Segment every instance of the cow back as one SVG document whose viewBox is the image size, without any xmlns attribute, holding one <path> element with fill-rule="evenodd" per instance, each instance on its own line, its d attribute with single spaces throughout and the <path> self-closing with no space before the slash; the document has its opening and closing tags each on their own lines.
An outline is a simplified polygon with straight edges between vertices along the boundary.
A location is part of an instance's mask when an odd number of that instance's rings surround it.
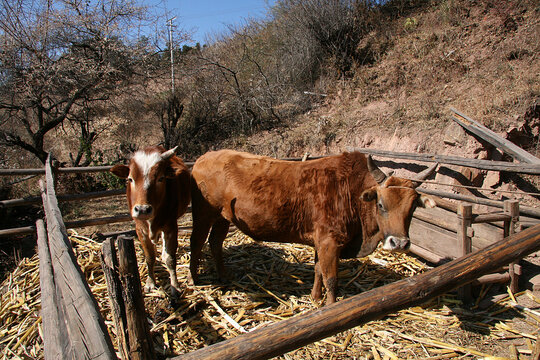
<svg viewBox="0 0 540 360">
<path fill-rule="evenodd" d="M 286 161 L 228 150 L 207 153 L 197 160 L 192 171 L 192 176 L 205 201 L 225 218 L 237 225 L 239 229 L 257 240 L 303 243 L 313 245 L 313 236 L 318 227 L 323 226 L 338 228 L 345 232 L 361 233 L 359 215 L 365 205 L 359 198 L 363 190 L 376 184 L 367 170 L 365 157 L 358 153 L 350 153 L 302 162 Z"/>
</svg>

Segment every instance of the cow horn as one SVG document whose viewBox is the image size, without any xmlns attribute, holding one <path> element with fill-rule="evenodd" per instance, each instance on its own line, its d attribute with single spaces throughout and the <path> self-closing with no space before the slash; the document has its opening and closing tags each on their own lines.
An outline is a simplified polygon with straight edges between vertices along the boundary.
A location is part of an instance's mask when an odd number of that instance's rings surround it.
<svg viewBox="0 0 540 360">
<path fill-rule="evenodd" d="M 379 169 L 372 159 L 371 155 L 367 155 L 367 166 L 369 171 L 374 178 L 378 184 L 381 184 L 386 180 L 387 176 L 383 171 Z"/>
<path fill-rule="evenodd" d="M 164 160 L 168 159 L 169 158 L 174 155 L 176 150 L 178 146 L 175 147 L 169 150 L 162 153 L 161 155 L 161 159 Z"/>
<path fill-rule="evenodd" d="M 413 183 L 413 187 L 415 188 L 421 185 L 421 181 L 427 179 L 436 169 L 439 164 L 440 163 L 436 163 L 419 173 L 413 178 L 415 179 L 411 179 Z"/>
</svg>

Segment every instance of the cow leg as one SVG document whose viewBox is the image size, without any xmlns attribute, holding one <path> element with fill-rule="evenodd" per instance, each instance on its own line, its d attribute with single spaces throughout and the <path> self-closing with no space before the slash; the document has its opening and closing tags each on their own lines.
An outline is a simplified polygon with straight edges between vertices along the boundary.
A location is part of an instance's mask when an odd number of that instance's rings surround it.
<svg viewBox="0 0 540 360">
<path fill-rule="evenodd" d="M 175 222 L 174 226 L 170 227 L 167 231 L 162 232 L 163 241 L 162 254 L 162 259 L 169 273 L 171 289 L 171 298 L 177 298 L 179 294 L 179 287 L 176 272 L 176 254 L 178 246 L 177 227 Z"/>
<path fill-rule="evenodd" d="M 194 215 L 193 220 L 193 230 L 190 239 L 190 248 L 191 252 L 190 265 L 190 276 L 188 276 L 188 284 L 192 286 L 198 284 L 198 276 L 197 272 L 201 255 L 203 246 L 205 242 L 209 232 L 212 224 L 207 221 L 198 221 Z"/>
<path fill-rule="evenodd" d="M 314 278 L 314 282 L 311 294 L 312 299 L 318 301 L 322 299 L 322 275 L 319 261 L 317 252 L 315 249 L 315 260 L 314 271 L 315 275 Z"/>
<path fill-rule="evenodd" d="M 223 252 L 222 250 L 223 242 L 226 237 L 229 228 L 230 222 L 224 218 L 219 218 L 214 224 L 210 233 L 209 242 L 212 254 L 214 259 L 219 280 L 222 282 L 227 280 L 227 276 L 223 261 Z"/>
<path fill-rule="evenodd" d="M 156 256 L 156 249 L 154 244 L 147 233 L 138 228 L 136 229 L 138 236 L 144 254 L 147 267 L 148 276 L 144 287 L 144 291 L 148 292 L 154 289 L 156 285 L 154 268 Z"/>
<path fill-rule="evenodd" d="M 338 282 L 337 279 L 339 260 L 339 252 L 338 243 L 335 238 L 329 237 L 322 241 L 316 252 L 320 254 L 318 263 L 320 267 L 320 273 L 321 271 L 324 285 L 327 291 L 327 303 L 330 304 L 335 302 L 337 293 L 337 286 Z"/>
</svg>

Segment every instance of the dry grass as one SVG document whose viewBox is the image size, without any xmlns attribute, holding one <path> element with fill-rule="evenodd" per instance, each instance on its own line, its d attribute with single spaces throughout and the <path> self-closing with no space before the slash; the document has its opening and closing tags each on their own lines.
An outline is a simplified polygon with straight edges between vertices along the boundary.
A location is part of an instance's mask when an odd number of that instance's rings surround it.
<svg viewBox="0 0 540 360">
<path fill-rule="evenodd" d="M 456 0 L 436 2 L 409 15 L 418 24 L 413 28 L 405 28 L 406 19 L 400 17 L 386 31 L 391 34 L 392 45 L 376 63 L 358 67 L 353 79 L 333 82 L 325 92 L 329 95 L 321 100 L 320 106 L 294 120 L 289 128 L 255 136 L 246 142 L 245 149 L 275 156 L 298 156 L 307 151 L 318 154 L 342 152 L 349 146 L 369 146 L 369 142 L 383 139 L 374 145 L 387 150 L 403 150 L 442 153 L 455 150 L 459 154 L 463 154 L 463 149 L 447 149 L 442 140 L 443 129 L 451 122 L 449 108 L 457 108 L 496 132 L 506 131 L 511 125 L 520 122 L 524 114 L 540 97 L 540 62 L 538 58 L 540 51 L 540 26 L 536 6 L 530 2 L 504 1 L 504 14 L 515 21 L 516 28 L 506 28 L 499 9 L 488 6 L 486 1 L 473 2 Z M 397 145 L 387 141 L 393 136 L 404 140 Z M 329 125 L 322 128 L 317 125 L 322 121 Z M 380 34 L 369 34 L 376 41 Z M 409 149 L 404 149 L 408 144 L 415 144 Z"/>
<path fill-rule="evenodd" d="M 166 357 L 186 353 L 284 319 L 318 308 L 320 304 L 314 303 L 309 295 L 313 280 L 313 250 L 309 247 L 291 244 L 257 243 L 237 231 L 225 240 L 225 264 L 233 276 L 228 285 L 217 285 L 212 261 L 207 254 L 200 269 L 202 286 L 187 287 L 189 256 L 187 235 L 180 238 L 177 272 L 184 291 L 181 303 L 176 309 L 169 308 L 167 296 L 168 276 L 164 266 L 157 265 L 159 289 L 144 296 L 156 351 Z M 521 359 L 527 359 L 538 334 L 539 317 L 537 312 L 517 309 L 511 306 L 512 297 L 532 299 L 538 308 L 540 300 L 528 292 L 520 294 L 511 294 L 488 309 L 463 310 L 459 300 L 451 294 L 440 297 L 420 307 L 409 308 L 357 327 L 278 357 L 282 359 L 355 359 L 482 358 L 511 358 L 514 349 Z M 4 359 L 42 358 L 42 327 L 40 313 L 38 258 L 23 260 L 2 285 L 0 343 Z M 418 259 L 405 255 L 394 255 L 377 251 L 366 259 L 342 261 L 340 268 L 340 294 L 347 297 L 430 269 Z M 70 230 L 70 236 L 80 265 L 98 302 L 114 342 L 115 332 L 107 296 L 106 286 L 99 262 L 100 243 Z M 513 322 L 518 316 L 531 325 L 530 329 L 517 328 Z M 487 291 L 481 291 L 477 303 L 486 296 Z M 141 276 L 144 282 L 146 270 L 141 267 Z M 142 254 L 138 248 L 138 257 L 142 264 Z M 513 344 L 520 345 L 518 350 Z"/>
</svg>

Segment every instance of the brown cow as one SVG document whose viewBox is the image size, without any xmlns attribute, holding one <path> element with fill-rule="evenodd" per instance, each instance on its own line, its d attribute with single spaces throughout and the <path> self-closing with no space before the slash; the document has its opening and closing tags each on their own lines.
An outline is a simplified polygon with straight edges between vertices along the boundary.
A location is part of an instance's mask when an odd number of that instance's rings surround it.
<svg viewBox="0 0 540 360">
<path fill-rule="evenodd" d="M 155 288 L 155 278 L 154 267 L 156 256 L 156 246 L 158 235 L 162 235 L 163 243 L 162 259 L 170 275 L 171 294 L 174 299 L 178 294 L 178 282 L 176 274 L 176 253 L 178 245 L 178 229 L 177 220 L 186 210 L 190 201 L 190 176 L 189 171 L 181 159 L 174 155 L 176 148 L 166 151 L 162 146 L 152 146 L 135 152 L 130 160 L 129 165 L 115 165 L 110 171 L 118 177 L 127 179 L 126 190 L 129 211 L 135 223 L 136 231 L 144 253 L 148 271 L 148 276 L 145 287 L 145 291 L 149 291 Z"/>
<path fill-rule="evenodd" d="M 222 245 L 231 221 L 243 232 L 258 241 L 269 241 L 306 244 L 315 247 L 315 278 L 311 296 L 318 301 L 322 296 L 322 282 L 327 290 L 327 303 L 335 303 L 339 258 L 363 257 L 374 251 L 380 241 L 384 240 L 384 249 L 392 251 L 406 251 L 410 245 L 408 230 L 415 206 L 434 206 L 433 200 L 417 193 L 415 189 L 420 183 L 409 180 L 386 175 L 376 167 L 371 158 L 356 152 L 302 162 L 286 161 L 228 150 L 207 153 L 197 160 L 192 170 L 192 188 L 193 232 L 191 238 L 191 282 L 197 282 L 197 270 L 202 248 L 211 227 L 209 241 L 219 276 L 223 275 Z M 424 179 L 435 170 L 436 165 L 418 175 Z"/>
</svg>

